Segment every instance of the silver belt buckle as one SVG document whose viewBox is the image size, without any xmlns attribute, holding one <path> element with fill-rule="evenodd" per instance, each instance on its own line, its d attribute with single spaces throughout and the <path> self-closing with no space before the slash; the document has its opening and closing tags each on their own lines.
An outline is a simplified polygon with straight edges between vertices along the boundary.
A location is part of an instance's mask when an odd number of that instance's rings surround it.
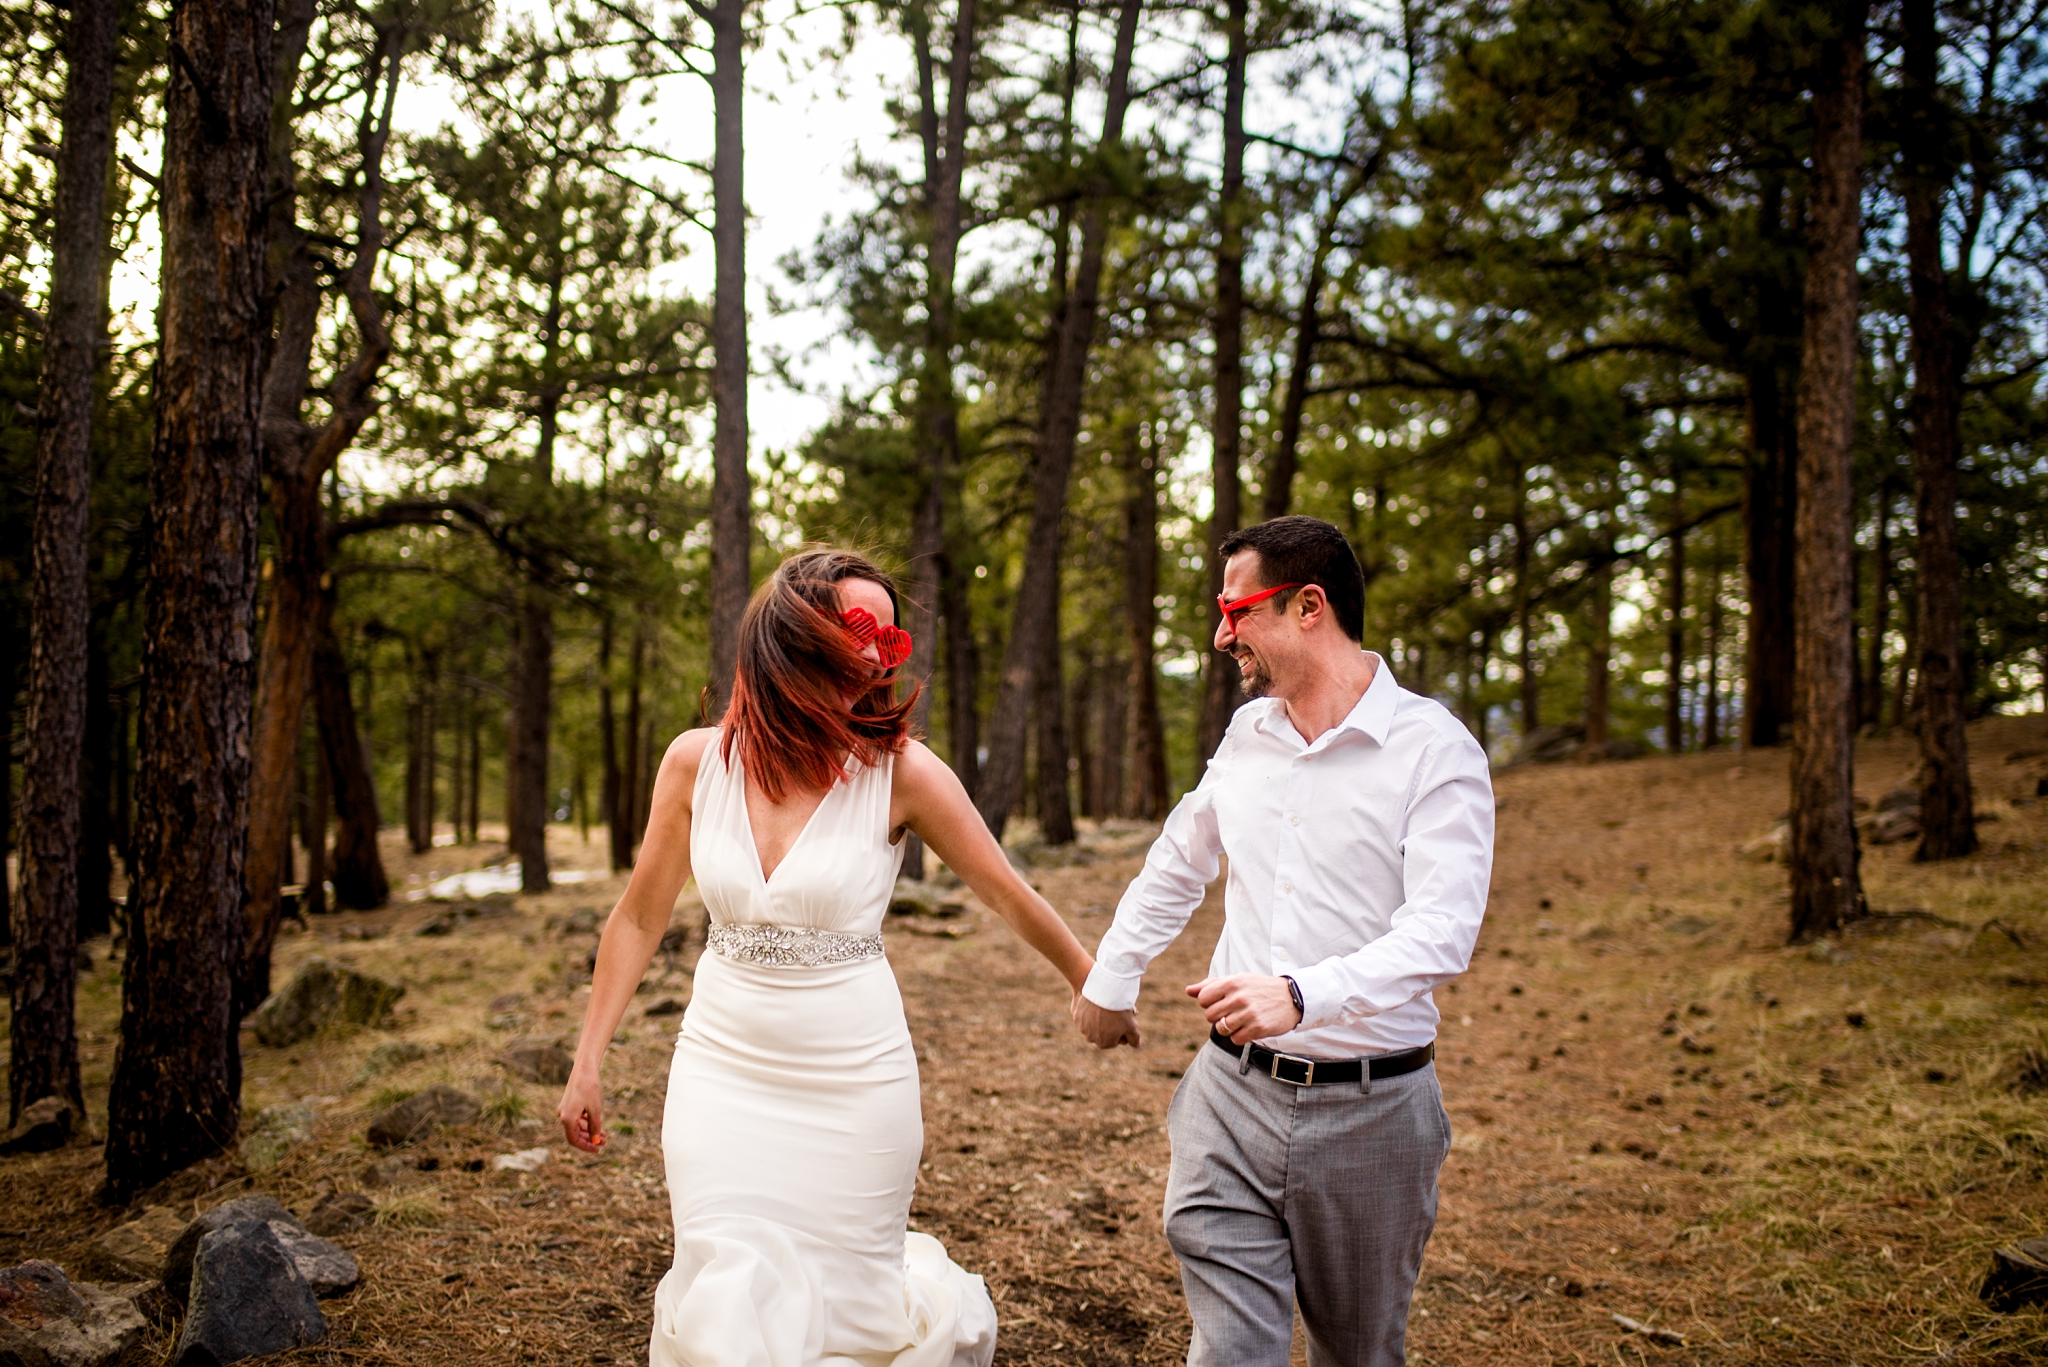
<svg viewBox="0 0 2048 1367">
<path fill-rule="evenodd" d="M 1272 1053 L 1269 1074 L 1276 1080 L 1295 1086 L 1308 1086 L 1313 1084 L 1316 1060 L 1299 1056 L 1288 1055 L 1277 1052 Z M 1299 1081 L 1281 1075 L 1280 1069 L 1282 1062 L 1302 1065 L 1305 1074 Z"/>
</svg>

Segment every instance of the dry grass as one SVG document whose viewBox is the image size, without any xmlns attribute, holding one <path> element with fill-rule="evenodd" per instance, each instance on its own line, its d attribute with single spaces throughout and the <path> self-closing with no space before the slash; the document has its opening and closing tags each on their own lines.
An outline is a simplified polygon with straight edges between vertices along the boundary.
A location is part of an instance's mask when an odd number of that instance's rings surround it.
<svg viewBox="0 0 2048 1367">
<path fill-rule="evenodd" d="M 2048 725 L 2036 717 L 1987 721 L 1973 730 L 1986 850 L 1952 866 L 1913 866 L 1906 845 L 1868 851 L 1864 865 L 1874 907 L 1931 915 L 1866 922 L 1825 956 L 1783 947 L 1783 872 L 1734 855 L 1784 808 L 1784 756 L 1715 756 L 1505 774 L 1495 895 L 1473 972 L 1442 992 L 1441 1072 L 1457 1135 L 1409 1339 L 1417 1363 L 2033 1363 L 2048 1360 L 2048 1314 L 1990 1315 L 1974 1298 L 1992 1246 L 2048 1232 L 2048 1096 L 2023 1090 L 2048 1045 L 2048 923 L 2038 889 L 2048 841 L 2048 805 L 2030 801 L 2048 766 Z M 376 1101 L 443 1080 L 488 1094 L 481 1125 L 410 1147 L 407 1185 L 377 1189 L 378 1222 L 346 1240 L 364 1262 L 365 1286 L 329 1307 L 334 1333 L 294 1361 L 414 1364 L 640 1361 L 651 1291 L 670 1254 L 658 1124 L 673 1018 L 630 1018 L 608 1069 L 618 1140 L 605 1160 L 585 1161 L 548 1136 L 552 1090 L 504 1082 L 491 1060 L 513 1034 L 572 1032 L 582 1009 L 574 974 L 594 936 L 559 925 L 575 909 L 609 905 L 616 882 L 570 886 L 431 939 L 412 936 L 426 904 L 329 919 L 284 943 L 279 973 L 316 951 L 407 982 L 395 1032 L 429 1045 L 428 1056 L 377 1078 L 357 1078 L 377 1032 L 248 1051 L 247 1106 L 314 1096 L 322 1116 L 315 1139 L 256 1180 L 225 1157 L 177 1177 L 151 1199 L 197 1209 L 256 1185 L 302 1210 L 325 1189 L 357 1187 L 371 1154 L 360 1136 Z M 1213 900 L 1147 981 L 1147 1049 L 1100 1057 L 1073 1040 L 1055 978 L 977 909 L 974 934 L 954 941 L 892 928 L 889 945 L 924 1066 L 927 1154 L 912 1219 L 988 1280 L 1001 1314 L 1003 1364 L 1169 1364 L 1185 1354 L 1185 1310 L 1159 1224 L 1166 1101 L 1204 1029 L 1177 989 L 1202 973 L 1221 912 Z M 0 1161 L 0 1258 L 42 1254 L 88 1273 L 90 1238 L 119 1217 L 92 1206 L 96 1149 Z M 1143 843 L 1118 830 L 1093 835 L 1090 860 L 1033 875 L 1088 942 L 1099 936 Z M 94 1113 L 103 1099 L 118 992 L 103 966 L 85 979 L 82 1021 Z M 1909 741 L 1865 744 L 1859 788 L 1874 799 L 1911 773 Z M 497 1152 L 545 1143 L 556 1159 L 534 1175 L 471 1170 Z M 654 969 L 643 1003 L 688 993 L 689 954 Z M 472 850 L 393 859 L 400 880 L 455 870 Z M 1622 1333 L 1613 1313 L 1687 1335 L 1682 1348 Z M 555 833 L 566 863 L 596 864 L 600 847 Z"/>
</svg>

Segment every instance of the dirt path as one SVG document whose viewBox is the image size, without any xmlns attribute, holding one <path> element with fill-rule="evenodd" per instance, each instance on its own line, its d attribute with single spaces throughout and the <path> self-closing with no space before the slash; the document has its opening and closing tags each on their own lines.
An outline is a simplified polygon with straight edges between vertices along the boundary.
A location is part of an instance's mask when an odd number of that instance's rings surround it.
<svg viewBox="0 0 2048 1367">
<path fill-rule="evenodd" d="M 1717 756 L 1505 774 L 1495 894 L 1473 972 L 1442 991 L 1441 1071 L 1456 1137 L 1409 1339 L 1418 1364 L 1725 1363 L 2038 1362 L 2048 1358 L 2048 1316 L 1989 1317 L 1973 1298 L 1991 1246 L 2048 1232 L 2048 1101 L 2011 1089 L 2031 1044 L 2048 1066 L 2048 923 L 2039 892 L 2048 810 L 2031 797 L 2048 770 L 2048 729 L 2039 717 L 1992 720 L 1974 731 L 1987 851 L 1951 867 L 1913 866 L 1902 844 L 1865 855 L 1873 906 L 1942 918 L 1877 921 L 1824 954 L 1784 948 L 1781 870 L 1736 855 L 1783 810 L 1783 756 Z M 331 1340 L 293 1360 L 395 1364 L 640 1362 L 651 1290 L 670 1254 L 658 1124 L 674 1017 L 643 1014 L 664 999 L 686 1000 L 694 946 L 652 971 L 607 1068 L 617 1146 L 605 1160 L 582 1161 L 551 1135 L 552 1088 L 506 1083 L 493 1060 L 514 1035 L 573 1033 L 583 1002 L 580 967 L 618 883 L 603 879 L 489 908 L 442 937 L 417 936 L 434 903 L 325 919 L 284 943 L 279 973 L 316 952 L 407 983 L 395 1033 L 430 1047 L 427 1058 L 373 1079 L 358 1072 L 381 1033 L 360 1033 L 247 1054 L 247 1108 L 313 1096 L 323 1113 L 316 1139 L 253 1180 L 226 1157 L 177 1178 L 151 1200 L 199 1208 L 254 1185 L 303 1210 L 325 1189 L 363 1186 L 365 1120 L 380 1101 L 437 1080 L 490 1097 L 488 1123 L 412 1146 L 401 1186 L 376 1188 L 381 1222 L 350 1239 L 367 1272 L 362 1290 L 330 1306 Z M 1185 1354 L 1186 1316 L 1160 1226 L 1166 1102 L 1205 1030 L 1178 989 L 1203 973 L 1221 914 L 1214 897 L 1145 984 L 1146 1050 L 1098 1056 L 1073 1037 L 1057 978 L 977 908 L 936 936 L 893 921 L 887 939 L 922 1060 L 927 1138 L 913 1221 L 989 1282 L 1003 1320 L 999 1363 L 1170 1364 Z M 91 1205 L 97 1149 L 0 1162 L 0 1257 L 48 1256 L 90 1274 L 90 1238 L 118 1218 Z M 1144 831 L 1093 832 L 1080 862 L 1031 875 L 1091 945 L 1142 856 Z M 100 1114 L 119 991 L 103 965 L 82 984 L 91 1106 Z M 1906 742 L 1865 745 L 1860 789 L 1875 799 L 1911 771 Z M 542 1143 L 555 1155 L 538 1174 L 468 1171 L 495 1153 Z M 476 851 L 394 859 L 400 882 L 455 870 Z M 595 864 L 602 846 L 555 833 L 564 864 Z M 1624 1332 L 1614 1314 L 1686 1336 L 1682 1347 Z"/>
</svg>

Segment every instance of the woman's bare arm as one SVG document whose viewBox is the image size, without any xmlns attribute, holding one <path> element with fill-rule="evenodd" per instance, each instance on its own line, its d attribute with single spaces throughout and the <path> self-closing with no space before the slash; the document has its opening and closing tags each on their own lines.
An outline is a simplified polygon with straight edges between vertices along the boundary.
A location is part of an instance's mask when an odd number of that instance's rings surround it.
<svg viewBox="0 0 2048 1367">
<path fill-rule="evenodd" d="M 895 826 L 907 826 L 1032 948 L 1048 960 L 1078 994 L 1093 965 L 1092 959 L 1049 903 L 1020 877 L 986 826 L 955 774 L 924 745 L 913 740 L 897 758 L 894 782 Z"/>
<path fill-rule="evenodd" d="M 714 728 L 685 732 L 669 746 L 656 777 L 646 833 L 628 886 L 606 922 L 600 940 L 590 995 L 572 1071 L 557 1112 L 570 1145 L 587 1152 L 598 1152 L 605 1141 L 602 1125 L 601 1067 L 604 1054 L 665 932 L 677 898 L 690 876 L 690 839 L 693 795 L 700 759 L 718 734 Z"/>
</svg>

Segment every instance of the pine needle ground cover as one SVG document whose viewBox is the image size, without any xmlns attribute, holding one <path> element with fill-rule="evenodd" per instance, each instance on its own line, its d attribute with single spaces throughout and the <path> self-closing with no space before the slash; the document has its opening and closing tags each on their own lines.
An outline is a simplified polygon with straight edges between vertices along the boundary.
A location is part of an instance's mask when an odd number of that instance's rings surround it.
<svg viewBox="0 0 2048 1367">
<path fill-rule="evenodd" d="M 2048 852 L 2048 724 L 2032 716 L 1972 726 L 1983 851 L 1951 865 L 1913 865 L 1910 842 L 1867 849 L 1863 868 L 1877 917 L 1822 948 L 1786 948 L 1783 869 L 1737 852 L 1769 831 L 1785 806 L 1784 756 L 1765 752 L 1520 770 L 1499 776 L 1501 839 L 1493 902 L 1473 971 L 1443 993 L 1439 1066 L 1456 1137 L 1409 1335 L 1416 1363 L 2033 1363 L 2048 1359 L 2048 1313 L 1989 1314 L 1974 1295 L 1993 1249 L 2048 1230 L 2048 921 L 2039 887 Z M 245 1110 L 311 1097 L 320 1115 L 312 1138 L 258 1175 L 227 1156 L 180 1175 L 144 1200 L 191 1211 L 257 1188 L 303 1212 L 327 1190 L 369 1190 L 375 1222 L 341 1238 L 363 1262 L 364 1286 L 327 1306 L 330 1339 L 287 1360 L 380 1365 L 643 1361 L 652 1288 L 670 1259 L 659 1123 L 674 1016 L 646 1009 L 687 999 L 703 912 L 687 894 L 675 918 L 698 932 L 653 967 L 607 1067 L 614 1145 L 599 1161 L 572 1154 L 553 1133 L 554 1088 L 513 1081 L 496 1061 L 512 1038 L 574 1034 L 596 922 L 620 885 L 603 877 L 540 897 L 486 902 L 433 937 L 415 933 L 446 907 L 403 899 L 384 912 L 326 917 L 283 943 L 277 980 L 315 953 L 407 984 L 392 1026 L 266 1050 L 245 1033 Z M 999 1363 L 1172 1364 L 1186 1351 L 1185 1311 L 1160 1226 L 1167 1100 L 1205 1031 L 1178 988 L 1202 975 L 1221 912 L 1215 895 L 1145 986 L 1146 1049 L 1101 1057 L 1073 1036 L 1058 981 L 975 904 L 956 921 L 894 920 L 887 938 L 923 1063 L 927 1149 L 912 1220 L 988 1281 L 1003 1320 Z M 93 1205 L 99 1151 L 89 1146 L 0 1161 L 0 1259 L 44 1256 L 91 1277 L 94 1239 L 122 1216 Z M 1087 833 L 1077 854 L 1036 857 L 1032 877 L 1092 945 L 1142 856 L 1145 829 L 1115 825 Z M 481 1122 L 383 1154 L 363 1139 L 375 1108 L 437 1082 L 466 1088 L 487 1103 Z M 120 990 L 100 941 L 80 994 L 90 1106 L 102 1116 Z M 1860 747 L 1857 789 L 1874 801 L 1912 777 L 1913 745 L 1901 737 Z M 390 860 L 400 890 L 481 862 L 492 846 L 400 855 Z M 561 867 L 598 867 L 603 846 L 552 831 Z M 490 1170 L 494 1155 L 545 1144 L 552 1158 L 533 1173 Z M 381 1071 L 364 1064 L 393 1037 L 425 1045 L 425 1056 Z M 161 1331 L 140 1361 L 160 1361 L 170 1339 Z"/>
</svg>

